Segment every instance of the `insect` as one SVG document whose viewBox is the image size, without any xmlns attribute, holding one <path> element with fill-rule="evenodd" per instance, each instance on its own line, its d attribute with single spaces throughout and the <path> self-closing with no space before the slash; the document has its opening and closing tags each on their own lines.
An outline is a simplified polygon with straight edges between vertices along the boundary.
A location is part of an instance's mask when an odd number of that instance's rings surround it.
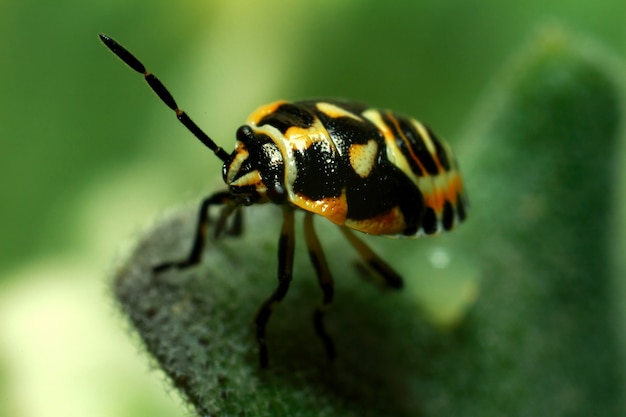
<svg viewBox="0 0 626 417">
<path fill-rule="evenodd" d="M 223 179 L 228 189 L 215 193 L 202 201 L 192 248 L 186 259 L 154 266 L 155 274 L 171 268 L 186 268 L 200 263 L 209 221 L 209 207 L 218 205 L 223 207 L 215 228 L 222 231 L 228 218 L 234 216 L 233 234 L 238 234 L 242 207 L 270 202 L 282 208 L 283 218 L 278 247 L 278 286 L 260 307 L 254 319 L 261 368 L 268 365 L 266 326 L 272 312 L 288 291 L 291 280 L 295 246 L 294 211 L 304 210 L 304 231 L 306 244 L 323 296 L 321 304 L 314 310 L 313 323 L 330 359 L 336 356 L 335 347 L 323 324 L 324 312 L 333 299 L 333 279 L 313 224 L 314 215 L 324 217 L 336 224 L 367 265 L 382 277 L 389 287 L 400 288 L 403 284 L 400 275 L 368 247 L 353 231 L 376 235 L 417 237 L 449 230 L 465 219 L 467 204 L 462 181 L 455 158 L 450 148 L 422 123 L 389 111 L 373 109 L 358 103 L 336 100 L 280 101 L 261 107 L 251 114 L 246 123 L 237 130 L 235 149 L 230 155 L 201 130 L 177 104 L 165 86 L 132 54 L 109 36 L 100 33 L 100 40 L 124 62 L 137 72 L 143 74 L 148 84 L 167 106 L 174 111 L 179 121 L 223 162 Z"/>
</svg>

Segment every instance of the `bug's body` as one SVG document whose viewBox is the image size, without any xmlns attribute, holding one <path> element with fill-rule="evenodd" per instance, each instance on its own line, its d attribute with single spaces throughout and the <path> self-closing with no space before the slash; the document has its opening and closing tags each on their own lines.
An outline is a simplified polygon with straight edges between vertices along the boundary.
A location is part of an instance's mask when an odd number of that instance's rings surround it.
<svg viewBox="0 0 626 417">
<path fill-rule="evenodd" d="M 135 71 L 143 74 L 149 85 L 184 125 L 223 162 L 223 177 L 228 189 L 205 198 L 201 205 L 192 249 L 185 260 L 159 264 L 152 269 L 156 273 L 172 268 L 185 268 L 199 263 L 207 234 L 210 206 L 223 205 L 215 227 L 216 236 L 224 229 L 227 218 L 234 214 L 235 220 L 230 234 L 239 234 L 241 206 L 271 202 L 283 207 L 283 220 L 278 249 L 278 286 L 274 292 L 261 306 L 255 318 L 257 339 L 261 366 L 267 366 L 268 358 L 265 330 L 272 311 L 287 293 L 292 277 L 295 244 L 294 209 L 304 210 L 304 234 L 310 257 L 323 293 L 322 305 L 314 311 L 314 326 L 331 359 L 335 354 L 334 346 L 323 325 L 324 308 L 333 300 L 333 279 L 313 224 L 314 215 L 325 217 L 337 225 L 368 266 L 378 273 L 391 288 L 402 287 L 402 278 L 354 234 L 351 230 L 377 235 L 410 236 L 428 235 L 452 228 L 465 218 L 467 205 L 456 161 L 449 147 L 441 141 L 424 125 L 412 119 L 389 112 L 370 108 L 357 103 L 332 100 L 316 100 L 293 102 L 280 101 L 258 108 L 237 132 L 235 149 L 230 155 L 201 130 L 177 104 L 166 88 L 138 59 L 107 35 L 99 35 L 105 45 Z"/>
<path fill-rule="evenodd" d="M 455 160 L 448 146 L 440 141 L 421 122 L 389 112 L 373 109 L 359 104 L 330 100 L 312 100 L 296 102 L 280 101 L 261 107 L 250 116 L 246 125 L 238 130 L 235 150 L 224 168 L 224 180 L 234 194 L 250 193 L 253 188 L 258 202 L 270 201 L 280 204 L 288 204 L 327 218 L 336 224 L 366 233 L 378 235 L 413 236 L 448 230 L 466 217 L 462 183 Z"/>
</svg>

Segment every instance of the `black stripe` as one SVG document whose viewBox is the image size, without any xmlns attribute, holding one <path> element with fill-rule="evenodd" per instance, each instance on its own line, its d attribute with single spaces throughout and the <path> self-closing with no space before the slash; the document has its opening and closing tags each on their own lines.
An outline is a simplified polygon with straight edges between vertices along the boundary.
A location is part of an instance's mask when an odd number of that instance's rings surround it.
<svg viewBox="0 0 626 417">
<path fill-rule="evenodd" d="M 314 107 L 312 110 L 319 119 L 328 132 L 332 140 L 338 148 L 338 151 L 343 155 L 347 154 L 349 147 L 354 144 L 367 144 L 371 139 L 375 139 L 379 147 L 384 146 L 384 139 L 381 133 L 376 126 L 367 119 L 359 120 L 347 116 L 331 117 Z M 358 116 L 359 114 L 348 107 L 342 106 L 336 103 L 331 103 Z"/>
<path fill-rule="evenodd" d="M 405 157 L 409 164 L 413 173 L 418 176 L 424 176 L 425 174 L 421 168 L 410 154 L 408 146 L 403 139 L 401 134 L 391 117 L 391 113 L 384 113 L 380 113 L 383 121 L 386 125 L 391 131 L 401 152 Z"/>
<path fill-rule="evenodd" d="M 307 106 L 296 103 L 285 103 L 280 106 L 273 112 L 265 116 L 258 122 L 258 126 L 262 126 L 268 124 L 276 128 L 283 134 L 291 127 L 308 128 L 312 126 L 315 120 L 314 115 Z"/>
<path fill-rule="evenodd" d="M 436 233 L 437 229 L 437 218 L 433 208 L 427 207 L 426 211 L 423 218 L 422 225 L 423 230 L 427 234 L 432 234 Z"/>
<path fill-rule="evenodd" d="M 397 117 L 398 123 L 404 135 L 410 143 L 410 146 L 413 152 L 430 175 L 439 175 L 439 170 L 431 154 L 426 146 L 424 139 L 409 120 L 403 117 Z M 405 154 L 407 158 L 411 158 L 410 154 L 406 153 Z"/>
<path fill-rule="evenodd" d="M 428 126 L 424 125 L 424 126 L 428 133 L 436 149 L 436 154 L 439 161 L 441 165 L 446 171 L 450 171 L 451 165 L 450 161 L 448 157 L 448 153 L 438 138 L 434 133 Z"/>
<path fill-rule="evenodd" d="M 454 211 L 452 206 L 450 202 L 446 201 L 444 204 L 443 211 L 443 227 L 445 231 L 452 229 L 452 228 L 454 224 Z"/>
<path fill-rule="evenodd" d="M 327 142 L 315 142 L 305 150 L 293 152 L 297 168 L 297 176 L 294 182 L 293 187 L 294 192 L 302 195 L 312 200 L 318 200 L 330 197 L 339 197 L 346 184 L 345 168 L 342 163 L 342 158 L 340 158 Z"/>
<path fill-rule="evenodd" d="M 456 210 L 459 220 L 462 221 L 466 218 L 466 206 L 465 208 L 466 203 L 464 199 L 461 195 L 457 194 Z"/>
</svg>

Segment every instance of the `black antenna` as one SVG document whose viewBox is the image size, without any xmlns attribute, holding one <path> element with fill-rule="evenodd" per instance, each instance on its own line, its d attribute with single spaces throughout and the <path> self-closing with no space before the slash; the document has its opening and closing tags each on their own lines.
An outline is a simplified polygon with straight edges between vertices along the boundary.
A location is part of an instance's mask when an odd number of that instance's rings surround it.
<svg viewBox="0 0 626 417">
<path fill-rule="evenodd" d="M 102 42 L 125 63 L 135 71 L 144 75 L 146 81 L 152 89 L 168 107 L 174 111 L 179 121 L 201 141 L 206 146 L 215 153 L 216 156 L 225 162 L 230 158 L 229 154 L 222 148 L 217 146 L 215 142 L 198 127 L 189 117 L 185 112 L 178 108 L 178 106 L 172 95 L 157 77 L 146 71 L 145 67 L 135 56 L 109 36 L 101 33 L 99 36 Z"/>
</svg>

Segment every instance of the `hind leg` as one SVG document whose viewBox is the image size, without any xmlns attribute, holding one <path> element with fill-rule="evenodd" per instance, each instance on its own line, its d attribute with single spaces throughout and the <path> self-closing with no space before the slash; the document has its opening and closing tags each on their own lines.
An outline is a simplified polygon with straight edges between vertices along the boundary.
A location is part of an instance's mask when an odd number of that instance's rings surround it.
<svg viewBox="0 0 626 417">
<path fill-rule="evenodd" d="M 389 287 L 398 289 L 403 287 L 403 281 L 401 276 L 390 266 L 377 255 L 360 239 L 348 228 L 344 226 L 340 226 L 340 229 L 344 235 L 361 256 L 364 262 L 381 276 Z"/>
</svg>

